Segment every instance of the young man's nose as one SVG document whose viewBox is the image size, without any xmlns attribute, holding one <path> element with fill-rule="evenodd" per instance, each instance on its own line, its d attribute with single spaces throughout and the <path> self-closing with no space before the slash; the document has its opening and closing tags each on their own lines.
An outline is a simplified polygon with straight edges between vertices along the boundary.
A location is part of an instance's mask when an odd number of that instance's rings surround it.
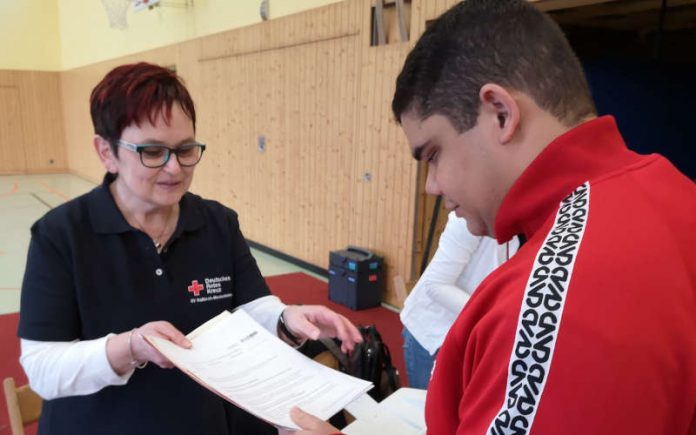
<svg viewBox="0 0 696 435">
<path fill-rule="evenodd" d="M 435 181 L 434 171 L 430 170 L 429 169 L 428 173 L 425 186 L 426 193 L 437 196 L 442 194 L 442 193 L 436 180 Z"/>
</svg>

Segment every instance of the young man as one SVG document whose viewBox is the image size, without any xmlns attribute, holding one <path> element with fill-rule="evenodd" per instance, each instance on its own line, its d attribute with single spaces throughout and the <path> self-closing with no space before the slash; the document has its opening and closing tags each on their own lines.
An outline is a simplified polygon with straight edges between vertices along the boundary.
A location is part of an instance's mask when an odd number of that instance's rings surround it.
<svg viewBox="0 0 696 435">
<path fill-rule="evenodd" d="M 426 191 L 443 195 L 448 208 L 467 220 L 471 233 L 492 236 L 502 243 L 521 233 L 528 240 L 518 253 L 481 284 L 451 329 L 437 357 L 426 403 L 428 434 L 619 434 L 696 434 L 696 218 L 696 186 L 659 155 L 640 156 L 627 149 L 612 117 L 597 118 L 580 65 L 556 23 L 523 0 L 467 0 L 456 5 L 428 28 L 406 60 L 396 86 L 393 109 L 405 132 L 415 158 L 430 162 Z M 297 410 L 293 415 L 311 434 L 329 429 Z"/>
</svg>

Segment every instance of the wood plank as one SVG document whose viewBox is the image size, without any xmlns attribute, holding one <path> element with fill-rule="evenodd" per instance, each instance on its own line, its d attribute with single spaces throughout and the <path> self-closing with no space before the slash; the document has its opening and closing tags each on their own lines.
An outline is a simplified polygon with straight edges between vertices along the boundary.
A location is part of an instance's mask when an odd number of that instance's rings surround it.
<svg viewBox="0 0 696 435">
<path fill-rule="evenodd" d="M 0 86 L 0 113 L 4 114 L 0 118 L 0 174 L 25 173 L 27 168 L 25 156 L 25 150 L 30 144 L 23 144 L 25 136 L 20 99 L 20 92 L 18 87 L 14 86 Z"/>
</svg>

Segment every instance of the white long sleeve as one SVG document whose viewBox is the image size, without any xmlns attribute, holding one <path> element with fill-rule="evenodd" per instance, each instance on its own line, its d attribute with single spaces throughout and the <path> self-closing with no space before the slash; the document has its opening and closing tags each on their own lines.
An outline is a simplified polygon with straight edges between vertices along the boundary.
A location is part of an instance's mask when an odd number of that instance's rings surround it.
<svg viewBox="0 0 696 435">
<path fill-rule="evenodd" d="M 99 339 L 67 342 L 50 342 L 21 339 L 21 350 L 20 363 L 28 377 L 31 388 L 46 400 L 64 397 L 93 394 L 108 386 L 126 385 L 132 374 L 132 370 L 121 376 L 114 372 L 107 358 L 106 351 L 106 341 L 113 333 Z M 265 328 L 275 335 L 279 316 L 286 306 L 275 296 L 265 296 L 240 306 Z"/>
<path fill-rule="evenodd" d="M 454 285 L 444 284 L 433 284 L 428 286 L 427 290 L 432 301 L 433 301 L 451 313 L 455 315 L 459 314 L 470 298 L 470 294 L 462 289 Z"/>
<path fill-rule="evenodd" d="M 453 212 L 448 215 L 448 222 L 440 238 L 437 250 L 433 258 L 406 300 L 400 316 L 403 324 L 416 339 L 430 354 L 434 354 L 441 345 L 448 330 L 468 301 L 471 295 L 485 277 L 507 259 L 508 255 L 515 252 L 517 248 L 517 241 L 500 246 L 493 238 L 473 236 L 468 230 L 466 222 L 463 218 L 457 218 Z"/>
<path fill-rule="evenodd" d="M 110 385 L 123 385 L 127 383 L 133 371 L 127 373 L 121 376 L 114 372 L 107 358 L 106 351 L 106 341 L 113 333 L 99 339 L 67 342 L 49 342 L 20 339 L 21 349 L 20 363 L 28 377 L 31 388 L 44 399 L 48 400 L 63 397 L 92 394 Z"/>
<path fill-rule="evenodd" d="M 258 298 L 239 307 L 245 311 L 256 321 L 260 324 L 272 334 L 277 336 L 277 323 L 280 315 L 287 305 L 282 303 L 278 297 L 270 295 L 264 297 Z"/>
</svg>

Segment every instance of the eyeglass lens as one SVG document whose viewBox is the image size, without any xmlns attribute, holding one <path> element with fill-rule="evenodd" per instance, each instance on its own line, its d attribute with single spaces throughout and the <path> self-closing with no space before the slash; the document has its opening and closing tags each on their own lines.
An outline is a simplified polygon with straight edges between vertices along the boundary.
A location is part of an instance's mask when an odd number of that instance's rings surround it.
<svg viewBox="0 0 696 435">
<path fill-rule="evenodd" d="M 168 161 L 171 153 L 175 153 L 179 164 L 183 166 L 192 166 L 198 163 L 202 157 L 203 147 L 199 145 L 185 145 L 174 150 L 169 150 L 168 148 L 160 146 L 148 146 L 141 149 L 141 160 L 143 164 L 148 167 L 157 167 L 164 166 Z"/>
</svg>

